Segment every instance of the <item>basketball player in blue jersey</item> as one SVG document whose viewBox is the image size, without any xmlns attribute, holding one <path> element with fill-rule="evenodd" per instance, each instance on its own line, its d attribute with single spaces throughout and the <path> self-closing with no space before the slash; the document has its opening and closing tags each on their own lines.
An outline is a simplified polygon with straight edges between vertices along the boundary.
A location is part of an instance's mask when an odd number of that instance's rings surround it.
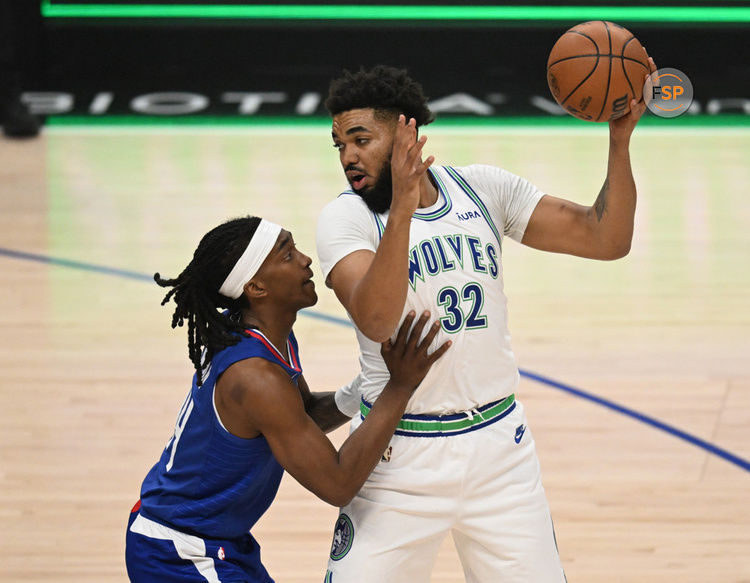
<svg viewBox="0 0 750 583">
<path fill-rule="evenodd" d="M 260 549 L 249 530 L 274 500 L 284 469 L 323 500 L 338 507 L 348 503 L 382 455 L 412 393 L 431 366 L 448 349 L 448 342 L 429 354 L 427 350 L 440 326 L 433 324 L 420 342 L 429 314 L 423 313 L 414 325 L 414 313 L 406 318 L 397 337 L 381 346 L 391 377 L 366 422 L 344 442 L 338 453 L 324 433 L 350 419 L 339 411 L 333 393 L 311 393 L 304 379 L 293 329 L 298 310 L 314 305 L 317 300 L 309 258 L 296 248 L 291 233 L 268 221 L 249 217 L 228 221 L 204 235 L 190 263 L 176 279 L 154 278 L 160 286 L 171 288 L 161 305 L 172 299 L 177 303 L 171 326 L 187 324 L 189 356 L 196 370 L 191 389 L 179 412 L 175 430 L 160 458 L 143 481 L 140 499 L 131 513 L 126 538 L 126 561 L 129 578 L 135 582 L 231 582 L 264 583 L 273 581 L 260 561 Z"/>
<path fill-rule="evenodd" d="M 507 237 L 541 250 L 607 260 L 620 258 L 630 250 L 637 194 L 629 158 L 629 139 L 646 106 L 633 100 L 628 114 L 609 123 L 609 158 L 604 185 L 591 208 L 546 194 L 529 182 L 501 168 L 479 165 L 463 167 L 433 166 L 434 157 L 421 158 L 425 139 L 416 129 L 434 120 L 421 87 L 402 70 L 381 66 L 344 75 L 331 83 L 326 105 L 332 116 L 332 137 L 350 188 L 325 206 L 318 221 L 317 244 L 323 274 L 356 326 L 362 361 L 361 384 L 341 391 L 339 402 L 354 417 L 352 428 L 367 422 L 382 396 L 389 375 L 377 345 L 391 337 L 409 312 L 430 310 L 443 324 L 435 342 L 451 338 L 454 347 L 432 368 L 411 398 L 384 457 L 351 502 L 343 507 L 336 525 L 326 580 L 335 583 L 427 582 L 442 540 L 451 532 L 467 578 L 471 583 L 556 583 L 564 580 L 532 435 L 521 404 L 514 395 L 520 377 L 510 344 L 503 284 L 502 243 Z"/>
</svg>

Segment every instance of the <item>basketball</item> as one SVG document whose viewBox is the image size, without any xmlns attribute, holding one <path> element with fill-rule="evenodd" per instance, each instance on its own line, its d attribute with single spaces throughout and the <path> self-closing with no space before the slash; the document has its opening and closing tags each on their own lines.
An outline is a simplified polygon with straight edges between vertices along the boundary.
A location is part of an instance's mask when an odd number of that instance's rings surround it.
<svg viewBox="0 0 750 583">
<path fill-rule="evenodd" d="M 550 52 L 547 64 L 547 81 L 552 94 L 557 103 L 573 116 L 586 121 L 605 122 L 615 119 L 629 113 L 631 99 L 641 100 L 644 77 L 650 70 L 647 56 L 641 44 L 629 30 L 615 23 L 604 21 L 592 21 L 579 24 L 566 31 L 557 41 Z"/>
</svg>

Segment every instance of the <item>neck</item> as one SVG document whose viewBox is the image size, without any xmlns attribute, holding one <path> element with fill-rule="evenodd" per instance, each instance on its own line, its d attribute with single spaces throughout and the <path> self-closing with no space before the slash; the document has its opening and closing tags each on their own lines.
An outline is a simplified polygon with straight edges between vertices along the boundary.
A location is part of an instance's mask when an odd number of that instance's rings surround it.
<svg viewBox="0 0 750 583">
<path fill-rule="evenodd" d="M 296 312 L 291 314 L 279 314 L 257 309 L 253 310 L 247 309 L 242 311 L 242 321 L 245 326 L 256 328 L 263 333 L 274 346 L 281 352 L 284 357 L 288 358 L 286 347 L 286 341 L 291 332 L 293 324 L 296 320 Z"/>
<path fill-rule="evenodd" d="M 420 198 L 418 208 L 425 208 L 431 206 L 437 202 L 438 198 L 438 190 L 433 178 L 431 172 L 427 171 L 422 177 L 420 181 Z"/>
</svg>

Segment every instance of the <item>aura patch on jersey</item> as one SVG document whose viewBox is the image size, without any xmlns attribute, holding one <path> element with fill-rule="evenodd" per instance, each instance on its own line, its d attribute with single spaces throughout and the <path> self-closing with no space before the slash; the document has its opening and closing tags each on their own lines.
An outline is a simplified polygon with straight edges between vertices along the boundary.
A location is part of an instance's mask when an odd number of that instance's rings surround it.
<svg viewBox="0 0 750 583">
<path fill-rule="evenodd" d="M 474 203 L 482 214 L 496 237 L 498 244 L 501 244 L 502 240 L 499 232 L 485 204 L 470 185 L 465 180 L 454 168 L 446 166 L 445 168 L 451 177 L 462 189 Z"/>
<path fill-rule="evenodd" d="M 352 522 L 348 515 L 342 513 L 339 517 L 335 525 L 332 546 L 330 556 L 332 560 L 337 561 L 346 556 L 351 549 L 354 537 L 354 530 Z"/>
</svg>

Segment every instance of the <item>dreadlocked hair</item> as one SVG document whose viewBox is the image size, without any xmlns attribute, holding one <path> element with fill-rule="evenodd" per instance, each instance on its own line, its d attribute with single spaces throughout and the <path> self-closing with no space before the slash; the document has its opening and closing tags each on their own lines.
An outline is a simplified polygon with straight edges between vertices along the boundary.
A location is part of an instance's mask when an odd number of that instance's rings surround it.
<svg viewBox="0 0 750 583">
<path fill-rule="evenodd" d="M 181 327 L 187 320 L 188 355 L 195 368 L 198 386 L 203 384 L 204 364 L 210 363 L 213 356 L 225 348 L 237 344 L 241 338 L 236 334 L 247 336 L 238 313 L 249 305 L 244 295 L 234 300 L 217 292 L 231 270 L 247 247 L 260 222 L 261 218 L 249 216 L 230 220 L 216 227 L 204 235 L 194 253 L 192 260 L 176 279 L 163 279 L 158 272 L 154 274 L 154 280 L 162 287 L 171 287 L 163 299 L 161 305 L 173 300 L 176 305 L 171 324 L 172 328 Z"/>
<path fill-rule="evenodd" d="M 362 68 L 356 73 L 345 70 L 341 77 L 331 82 L 325 105 L 332 116 L 351 109 L 372 108 L 377 112 L 404 114 L 407 119 L 414 118 L 418 127 L 429 124 L 436 118 L 427 105 L 427 99 L 420 84 L 409 77 L 406 70 L 382 65 L 378 65 L 369 70 Z"/>
</svg>

